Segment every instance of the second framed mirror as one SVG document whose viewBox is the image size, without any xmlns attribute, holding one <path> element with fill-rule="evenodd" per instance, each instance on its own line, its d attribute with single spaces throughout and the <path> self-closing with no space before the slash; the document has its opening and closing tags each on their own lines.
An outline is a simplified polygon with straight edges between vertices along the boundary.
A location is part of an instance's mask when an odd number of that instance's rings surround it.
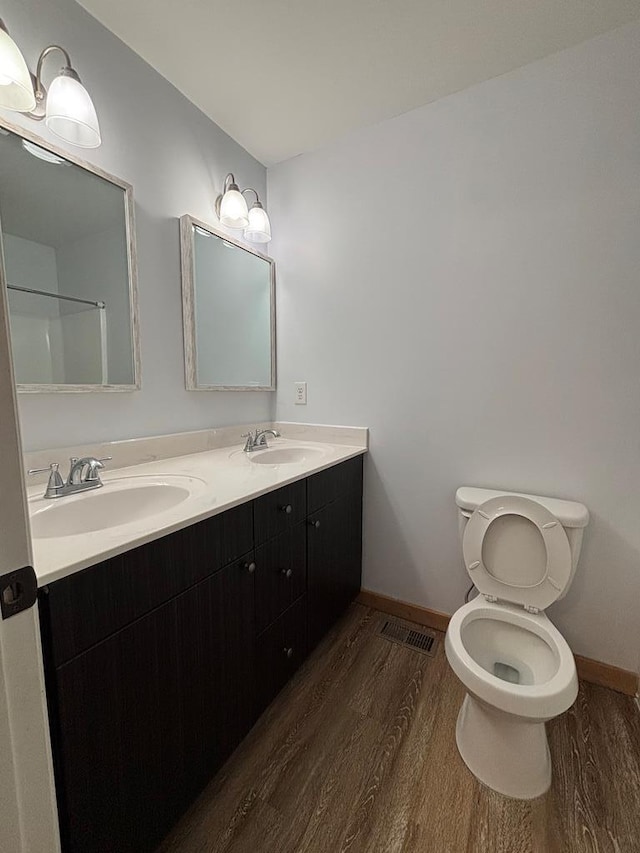
<svg viewBox="0 0 640 853">
<path fill-rule="evenodd" d="M 191 216 L 185 214 L 180 221 L 181 244 L 183 312 L 186 386 L 188 390 L 231 391 L 274 391 L 276 386 L 275 347 L 275 261 Z"/>
</svg>

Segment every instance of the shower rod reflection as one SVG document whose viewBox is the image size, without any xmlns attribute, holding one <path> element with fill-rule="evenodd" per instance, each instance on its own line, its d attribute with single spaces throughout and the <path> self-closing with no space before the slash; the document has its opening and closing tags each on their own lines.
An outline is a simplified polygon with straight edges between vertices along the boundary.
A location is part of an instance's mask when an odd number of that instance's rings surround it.
<svg viewBox="0 0 640 853">
<path fill-rule="evenodd" d="M 98 308 L 102 309 L 106 308 L 106 303 L 102 301 L 97 301 L 50 292 L 32 288 L 28 288 L 8 283 L 7 288 L 11 290 L 43 296 L 56 299 L 89 305 Z"/>
</svg>

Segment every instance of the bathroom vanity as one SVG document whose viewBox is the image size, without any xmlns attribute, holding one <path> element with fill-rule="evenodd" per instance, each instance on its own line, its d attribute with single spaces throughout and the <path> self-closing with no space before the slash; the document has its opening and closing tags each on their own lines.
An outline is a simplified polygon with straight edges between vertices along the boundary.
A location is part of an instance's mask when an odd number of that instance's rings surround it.
<svg viewBox="0 0 640 853">
<path fill-rule="evenodd" d="M 251 728 L 254 722 L 356 596 L 361 578 L 363 456 L 348 447 L 350 457 L 234 506 L 40 587 L 40 613 L 63 850 L 75 853 L 151 852 Z"/>
</svg>

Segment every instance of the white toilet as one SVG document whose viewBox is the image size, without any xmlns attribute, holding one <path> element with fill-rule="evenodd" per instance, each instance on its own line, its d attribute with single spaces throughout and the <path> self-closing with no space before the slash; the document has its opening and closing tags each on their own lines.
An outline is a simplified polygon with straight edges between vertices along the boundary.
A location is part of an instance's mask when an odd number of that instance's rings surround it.
<svg viewBox="0 0 640 853">
<path fill-rule="evenodd" d="M 465 564 L 469 575 L 480 594 L 453 614 L 446 635 L 445 645 L 448 662 L 467 690 L 457 721 L 456 738 L 459 752 L 469 769 L 485 785 L 506 796 L 529 800 L 544 793 L 551 783 L 551 764 L 544 722 L 565 712 L 576 701 L 578 682 L 574 659 L 567 642 L 543 612 L 550 604 L 564 596 L 573 579 L 589 514 L 585 506 L 577 502 L 462 486 L 456 495 Z"/>
</svg>

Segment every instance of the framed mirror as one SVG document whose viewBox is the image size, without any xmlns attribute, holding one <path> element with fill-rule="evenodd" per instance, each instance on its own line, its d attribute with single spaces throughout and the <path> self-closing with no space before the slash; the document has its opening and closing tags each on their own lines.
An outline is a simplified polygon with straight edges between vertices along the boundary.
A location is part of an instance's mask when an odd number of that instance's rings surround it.
<svg viewBox="0 0 640 853">
<path fill-rule="evenodd" d="M 191 216 L 185 215 L 180 219 L 186 386 L 188 390 L 231 391 L 274 391 L 276 383 L 275 352 L 275 261 Z"/>
<path fill-rule="evenodd" d="M 132 186 L 13 125 L 0 120 L 0 226 L 2 238 L 1 282 L 7 289 L 15 377 L 19 392 L 133 391 L 140 388 L 137 283 Z"/>
</svg>

